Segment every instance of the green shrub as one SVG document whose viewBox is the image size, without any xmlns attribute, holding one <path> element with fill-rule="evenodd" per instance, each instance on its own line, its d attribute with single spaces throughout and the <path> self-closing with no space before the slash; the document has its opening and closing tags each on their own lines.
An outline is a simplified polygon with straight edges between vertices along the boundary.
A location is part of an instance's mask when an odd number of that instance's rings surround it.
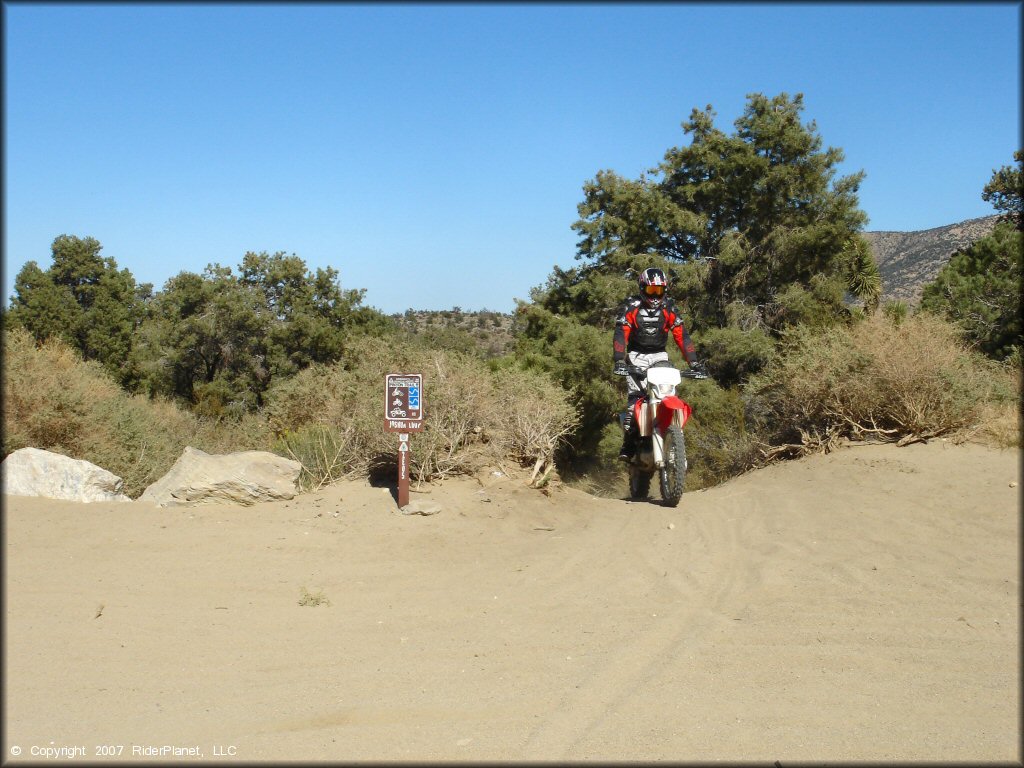
<svg viewBox="0 0 1024 768">
<path fill-rule="evenodd" d="M 593 460 L 605 427 L 625 404 L 625 390 L 623 384 L 612 375 L 612 331 L 584 324 L 575 319 L 557 314 L 537 305 L 520 304 L 515 323 L 517 342 L 514 359 L 506 364 L 544 373 L 562 386 L 580 418 L 570 438 L 564 445 L 559 457 L 561 464 L 586 465 Z"/>
<path fill-rule="evenodd" d="M 708 329 L 700 334 L 698 345 L 702 359 L 707 363 L 709 371 L 720 384 L 727 385 L 741 383 L 762 369 L 775 354 L 775 345 L 772 339 L 761 329 L 742 330 L 734 327 Z"/>
<path fill-rule="evenodd" d="M 893 300 L 885 303 L 882 308 L 883 314 L 889 321 L 895 325 L 899 325 L 907 318 L 910 313 L 907 303 L 901 300 Z"/>
<path fill-rule="evenodd" d="M 847 317 L 850 311 L 843 305 L 844 285 L 839 277 L 828 277 L 823 274 L 814 274 L 809 281 L 809 289 L 797 283 L 791 283 L 778 293 L 774 300 L 780 313 L 779 318 L 782 327 L 805 327 L 826 328 L 836 323 L 837 319 Z"/>
<path fill-rule="evenodd" d="M 748 423 L 753 423 L 770 453 L 828 449 L 838 438 L 898 440 L 922 439 L 967 429 L 982 421 L 986 404 L 1006 402 L 1014 388 L 1011 380 L 997 366 L 962 346 L 955 326 L 927 314 L 919 314 L 896 324 L 882 314 L 848 327 L 833 327 L 822 332 L 800 327 L 788 334 L 786 351 L 749 383 L 746 392 Z"/>
<path fill-rule="evenodd" d="M 712 381 L 684 380 L 679 393 L 693 408 L 692 418 L 685 427 L 688 460 L 690 465 L 685 488 L 692 490 L 711 487 L 752 468 L 760 457 L 756 443 L 746 428 L 744 403 L 740 388 L 724 389 Z"/>
</svg>

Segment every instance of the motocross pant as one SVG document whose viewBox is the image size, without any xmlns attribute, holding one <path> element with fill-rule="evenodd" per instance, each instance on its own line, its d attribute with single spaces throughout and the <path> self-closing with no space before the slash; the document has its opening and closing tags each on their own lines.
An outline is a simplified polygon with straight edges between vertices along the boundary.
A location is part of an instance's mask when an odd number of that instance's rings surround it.
<svg viewBox="0 0 1024 768">
<path fill-rule="evenodd" d="M 627 404 L 626 415 L 623 423 L 624 433 L 623 444 L 620 452 L 621 456 L 631 455 L 635 449 L 636 437 L 634 406 L 636 401 L 644 396 L 644 391 L 632 375 L 626 375 L 627 389 Z M 635 351 L 629 351 L 627 358 L 631 366 L 645 370 L 656 362 L 670 360 L 667 352 L 653 352 L 647 353 Z"/>
</svg>

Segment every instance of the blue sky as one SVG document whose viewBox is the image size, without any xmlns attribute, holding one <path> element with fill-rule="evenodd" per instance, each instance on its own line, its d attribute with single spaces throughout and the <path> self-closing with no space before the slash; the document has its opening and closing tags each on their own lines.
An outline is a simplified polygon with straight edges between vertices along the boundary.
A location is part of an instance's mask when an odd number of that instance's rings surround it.
<svg viewBox="0 0 1024 768">
<path fill-rule="evenodd" d="M 343 288 L 366 288 L 365 303 L 387 312 L 454 307 L 509 311 L 556 267 L 576 264 L 574 223 L 584 183 L 606 168 L 632 179 L 659 163 L 667 149 L 689 143 L 680 126 L 694 107 L 714 106 L 718 126 L 730 133 L 750 93 L 804 93 L 804 122 L 814 121 L 825 145 L 845 150 L 840 173 L 867 172 L 859 194 L 871 230 L 923 230 L 994 212 L 979 196 L 993 169 L 1010 163 L 1020 141 L 1020 3 L 808 4 L 804 3 L 618 4 L 54 4 L 7 2 L 4 6 L 4 301 L 11 297 L 15 275 L 29 259 L 48 268 L 51 242 L 60 234 L 96 237 L 120 267 L 159 290 L 170 276 L 216 263 L 236 268 L 246 251 L 294 252 L 311 268 L 337 268 Z"/>
</svg>

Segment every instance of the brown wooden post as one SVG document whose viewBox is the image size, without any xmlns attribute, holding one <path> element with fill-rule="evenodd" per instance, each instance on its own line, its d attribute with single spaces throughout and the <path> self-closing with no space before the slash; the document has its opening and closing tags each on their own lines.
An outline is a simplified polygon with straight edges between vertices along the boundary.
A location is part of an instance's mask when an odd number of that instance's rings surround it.
<svg viewBox="0 0 1024 768">
<path fill-rule="evenodd" d="M 399 508 L 403 508 L 409 504 L 409 463 L 408 459 L 410 450 L 409 433 L 399 433 L 398 460 L 398 504 Z"/>
</svg>

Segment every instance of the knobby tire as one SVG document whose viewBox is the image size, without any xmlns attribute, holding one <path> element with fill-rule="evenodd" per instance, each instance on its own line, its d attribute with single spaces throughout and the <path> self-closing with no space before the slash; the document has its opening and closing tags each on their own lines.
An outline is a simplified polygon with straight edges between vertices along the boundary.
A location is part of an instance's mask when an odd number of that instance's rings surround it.
<svg viewBox="0 0 1024 768">
<path fill-rule="evenodd" d="M 677 506 L 682 498 L 686 471 L 686 458 L 685 443 L 682 428 L 677 425 L 671 425 L 665 435 L 665 465 L 660 472 L 660 489 L 662 498 L 665 505 L 671 507 Z"/>
<path fill-rule="evenodd" d="M 642 471 L 635 467 L 630 467 L 629 474 L 630 497 L 634 500 L 640 500 L 649 498 L 652 475 Z"/>
</svg>

